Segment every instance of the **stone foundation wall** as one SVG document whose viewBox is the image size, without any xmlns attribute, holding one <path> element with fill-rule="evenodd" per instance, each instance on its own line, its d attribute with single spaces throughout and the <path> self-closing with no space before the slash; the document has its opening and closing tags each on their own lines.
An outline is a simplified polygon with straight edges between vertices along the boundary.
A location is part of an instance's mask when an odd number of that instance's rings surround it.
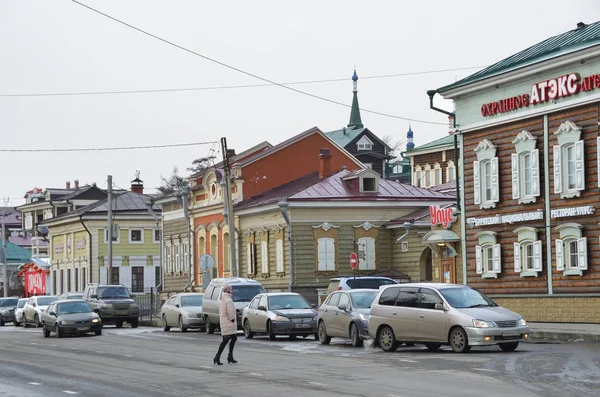
<svg viewBox="0 0 600 397">
<path fill-rule="evenodd" d="M 595 323 L 600 324 L 600 296 L 596 297 L 549 297 L 529 298 L 493 297 L 494 301 L 500 305 L 520 314 L 528 321 L 535 322 L 576 323 Z"/>
</svg>

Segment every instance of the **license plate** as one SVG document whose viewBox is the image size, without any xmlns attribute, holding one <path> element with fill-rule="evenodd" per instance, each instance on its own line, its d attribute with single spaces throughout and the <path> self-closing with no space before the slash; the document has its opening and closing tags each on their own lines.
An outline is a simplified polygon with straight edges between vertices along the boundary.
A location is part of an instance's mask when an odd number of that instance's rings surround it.
<svg viewBox="0 0 600 397">
<path fill-rule="evenodd" d="M 90 329 L 90 327 L 77 327 L 77 331 L 82 331 L 80 332 L 89 331 Z"/>
<path fill-rule="evenodd" d="M 517 330 L 511 330 L 507 331 L 503 331 L 502 335 L 505 336 L 517 336 L 519 335 L 519 331 Z"/>
<path fill-rule="evenodd" d="M 300 324 L 295 324 L 295 328 L 309 328 L 309 324 L 302 323 Z"/>
</svg>

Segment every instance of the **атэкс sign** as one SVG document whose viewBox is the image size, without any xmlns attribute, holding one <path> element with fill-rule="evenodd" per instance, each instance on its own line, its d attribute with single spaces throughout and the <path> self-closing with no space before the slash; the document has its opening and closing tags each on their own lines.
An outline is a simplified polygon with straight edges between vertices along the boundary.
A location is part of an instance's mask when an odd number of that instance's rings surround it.
<svg viewBox="0 0 600 397">
<path fill-rule="evenodd" d="M 583 91 L 584 92 L 600 89 L 600 74 L 596 74 L 581 78 L 578 73 L 570 73 L 570 74 L 539 82 L 532 85 L 530 93 L 515 96 L 488 103 L 481 106 L 480 112 L 483 117 L 487 117 L 503 113 L 565 97 L 571 96 Z"/>
</svg>

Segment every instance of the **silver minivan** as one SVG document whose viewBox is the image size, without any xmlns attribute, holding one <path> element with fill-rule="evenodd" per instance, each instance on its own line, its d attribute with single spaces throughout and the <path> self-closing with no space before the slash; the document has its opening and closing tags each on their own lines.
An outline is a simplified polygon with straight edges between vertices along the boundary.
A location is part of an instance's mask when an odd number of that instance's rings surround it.
<svg viewBox="0 0 600 397">
<path fill-rule="evenodd" d="M 223 286 L 227 284 L 232 287 L 232 299 L 236 309 L 238 330 L 242 330 L 242 323 L 241 318 L 243 310 L 257 294 L 266 292 L 262 285 L 256 280 L 245 278 L 232 277 L 228 278 L 218 278 L 212 279 L 205 291 L 202 303 L 202 312 L 207 333 L 212 335 L 219 324 L 219 306 L 221 299 Z"/>
<path fill-rule="evenodd" d="M 514 351 L 521 341 L 528 339 L 530 330 L 522 316 L 498 305 L 492 300 L 477 290 L 465 285 L 434 283 L 409 283 L 381 288 L 372 305 L 368 327 L 370 335 L 384 351 L 395 351 L 401 342 L 423 343 L 430 351 L 436 351 L 443 345 L 450 345 L 453 350 L 459 353 L 468 352 L 472 346 L 498 345 L 504 351 Z"/>
</svg>

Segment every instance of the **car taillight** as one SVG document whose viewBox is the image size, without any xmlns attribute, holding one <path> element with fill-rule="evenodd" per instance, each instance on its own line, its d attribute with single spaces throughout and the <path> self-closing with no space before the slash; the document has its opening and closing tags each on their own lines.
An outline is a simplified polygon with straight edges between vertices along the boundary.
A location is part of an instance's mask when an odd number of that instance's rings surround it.
<svg viewBox="0 0 600 397">
<path fill-rule="evenodd" d="M 342 290 L 342 287 L 340 286 L 338 286 L 337 290 Z"/>
</svg>

